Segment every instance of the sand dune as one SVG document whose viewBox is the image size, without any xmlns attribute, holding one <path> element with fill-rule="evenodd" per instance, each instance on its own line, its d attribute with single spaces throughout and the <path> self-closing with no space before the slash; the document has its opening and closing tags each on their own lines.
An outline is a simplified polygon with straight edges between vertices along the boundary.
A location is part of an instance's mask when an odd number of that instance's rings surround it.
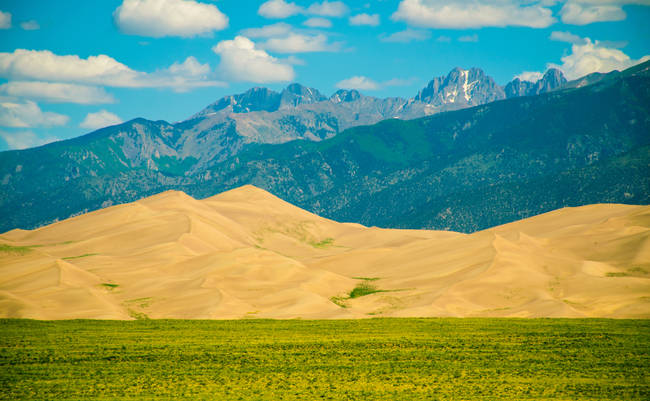
<svg viewBox="0 0 650 401">
<path fill-rule="evenodd" d="M 650 317 L 650 207 L 606 204 L 567 208 L 473 234 L 418 230 L 389 230 L 335 222 L 304 211 L 256 187 L 246 186 L 199 201 L 181 192 L 169 191 L 129 204 L 106 208 L 31 231 L 15 230 L 0 235 L 0 316 L 45 319 L 95 318 L 102 319 L 171 318 L 211 319 L 240 318 L 356 318 L 383 316 Z M 362 283 L 383 291 L 349 299 L 350 291 Z"/>
</svg>

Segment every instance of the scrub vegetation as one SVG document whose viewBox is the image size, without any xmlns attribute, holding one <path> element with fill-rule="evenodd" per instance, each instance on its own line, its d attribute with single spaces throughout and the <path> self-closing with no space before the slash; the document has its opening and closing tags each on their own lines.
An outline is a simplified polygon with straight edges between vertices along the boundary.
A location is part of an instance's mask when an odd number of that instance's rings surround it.
<svg viewBox="0 0 650 401">
<path fill-rule="evenodd" d="M 60 400 L 109 399 L 135 399 L 304 400 L 308 399 L 367 400 L 479 399 L 484 400 L 579 399 L 650 399 L 650 320 L 562 319 L 378 319 L 320 321 L 247 319 L 234 321 L 149 320 L 143 319 L 133 321 L 56 321 L 0 320 L 0 399 L 56 399 Z"/>
</svg>

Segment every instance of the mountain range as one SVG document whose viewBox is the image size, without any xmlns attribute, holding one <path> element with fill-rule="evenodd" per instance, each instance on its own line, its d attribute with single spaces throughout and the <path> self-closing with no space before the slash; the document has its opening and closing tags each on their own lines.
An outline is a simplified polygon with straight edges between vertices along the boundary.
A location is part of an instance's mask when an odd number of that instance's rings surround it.
<svg viewBox="0 0 650 401">
<path fill-rule="evenodd" d="M 648 137 L 650 130 L 650 62 L 619 73 L 598 74 L 568 83 L 557 70 L 549 70 L 540 81 L 530 84 L 516 80 L 501 88 L 479 69 L 453 69 L 448 76 L 434 79 L 412 99 L 367 97 L 354 90 L 342 90 L 327 98 L 316 90 L 293 84 L 280 93 L 257 87 L 242 94 L 224 97 L 183 122 L 175 123 L 137 119 L 76 138 L 28 150 L 0 152 L 0 232 L 17 227 L 31 228 L 91 210 L 131 201 L 169 189 L 179 189 L 200 198 L 251 182 L 305 209 L 334 219 L 387 227 L 448 229 L 471 232 L 566 206 L 603 202 L 649 204 Z"/>
<path fill-rule="evenodd" d="M 102 209 L 30 231 L 14 230 L 0 235 L 0 318 L 65 319 L 141 319 L 336 318 L 462 316 L 650 318 L 648 293 L 650 265 L 650 206 L 600 204 L 567 208 L 468 235 L 444 231 L 378 229 L 328 220 L 300 209 L 260 189 L 248 185 L 198 201 L 180 191 L 168 191 L 134 202 Z"/>
</svg>

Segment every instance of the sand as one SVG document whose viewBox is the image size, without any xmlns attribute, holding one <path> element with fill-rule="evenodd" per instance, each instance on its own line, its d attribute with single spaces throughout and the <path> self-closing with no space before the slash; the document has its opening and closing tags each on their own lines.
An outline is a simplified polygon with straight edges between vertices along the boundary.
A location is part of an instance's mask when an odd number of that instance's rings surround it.
<svg viewBox="0 0 650 401">
<path fill-rule="evenodd" d="M 304 211 L 254 186 L 245 186 L 199 201 L 179 191 L 169 191 L 132 203 L 103 209 L 30 231 L 16 229 L 0 235 L 0 244 L 31 247 L 23 252 L 14 248 L 0 252 L 0 317 L 44 319 L 90 318 L 95 319 L 174 318 L 193 319 L 288 318 L 321 319 L 415 316 L 591 317 L 650 318 L 650 206 L 600 204 L 559 210 L 469 235 L 442 231 L 382 229 L 332 221 Z M 351 290 L 363 282 L 383 291 L 348 300 Z"/>
</svg>

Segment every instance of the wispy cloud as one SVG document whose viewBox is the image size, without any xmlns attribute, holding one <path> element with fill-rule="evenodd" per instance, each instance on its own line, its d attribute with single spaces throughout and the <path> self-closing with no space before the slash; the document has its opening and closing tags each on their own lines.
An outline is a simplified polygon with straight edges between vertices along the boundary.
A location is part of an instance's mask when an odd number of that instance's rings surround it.
<svg viewBox="0 0 650 401">
<path fill-rule="evenodd" d="M 0 29 L 10 29 L 12 25 L 12 14 L 8 12 L 6 12 L 0 11 Z"/>
<path fill-rule="evenodd" d="M 429 39 L 431 36 L 430 32 L 425 30 L 419 30 L 408 28 L 404 30 L 396 32 L 384 37 L 379 38 L 383 42 L 402 43 L 406 43 L 414 41 L 423 41 Z"/>
<path fill-rule="evenodd" d="M 478 34 L 474 34 L 470 35 L 464 35 L 459 37 L 458 40 L 460 42 L 477 42 L 479 41 Z"/>
<path fill-rule="evenodd" d="M 362 13 L 353 16 L 349 18 L 349 24 L 355 26 L 363 26 L 361 25 L 370 26 L 378 26 L 380 23 L 380 18 L 379 14 L 370 14 Z"/>
<path fill-rule="evenodd" d="M 47 136 L 40 136 L 31 131 L 27 131 L 23 130 L 19 131 L 6 131 L 0 130 L 0 136 L 6 143 L 9 148 L 15 150 L 24 149 L 43 145 L 57 140 L 58 138 L 46 135 Z"/>
<path fill-rule="evenodd" d="M 309 15 L 313 15 L 323 17 L 341 17 L 348 13 L 349 9 L 346 4 L 340 1 L 326 1 L 313 3 L 306 8 L 298 5 L 293 2 L 282 0 L 269 0 L 260 5 L 258 9 L 258 14 L 266 18 L 275 19 L 281 19 L 300 14 Z"/>
<path fill-rule="evenodd" d="M 394 78 L 386 81 L 380 82 L 376 81 L 365 76 L 352 76 L 352 77 L 342 80 L 336 83 L 335 86 L 340 89 L 374 90 L 378 90 L 390 86 L 404 86 L 412 84 L 415 80 L 413 78 L 409 79 Z"/>
<path fill-rule="evenodd" d="M 28 20 L 30 21 L 25 21 L 20 23 L 20 25 L 23 30 L 27 30 L 31 31 L 32 30 L 36 30 L 40 29 L 40 26 L 36 20 Z"/>
</svg>

